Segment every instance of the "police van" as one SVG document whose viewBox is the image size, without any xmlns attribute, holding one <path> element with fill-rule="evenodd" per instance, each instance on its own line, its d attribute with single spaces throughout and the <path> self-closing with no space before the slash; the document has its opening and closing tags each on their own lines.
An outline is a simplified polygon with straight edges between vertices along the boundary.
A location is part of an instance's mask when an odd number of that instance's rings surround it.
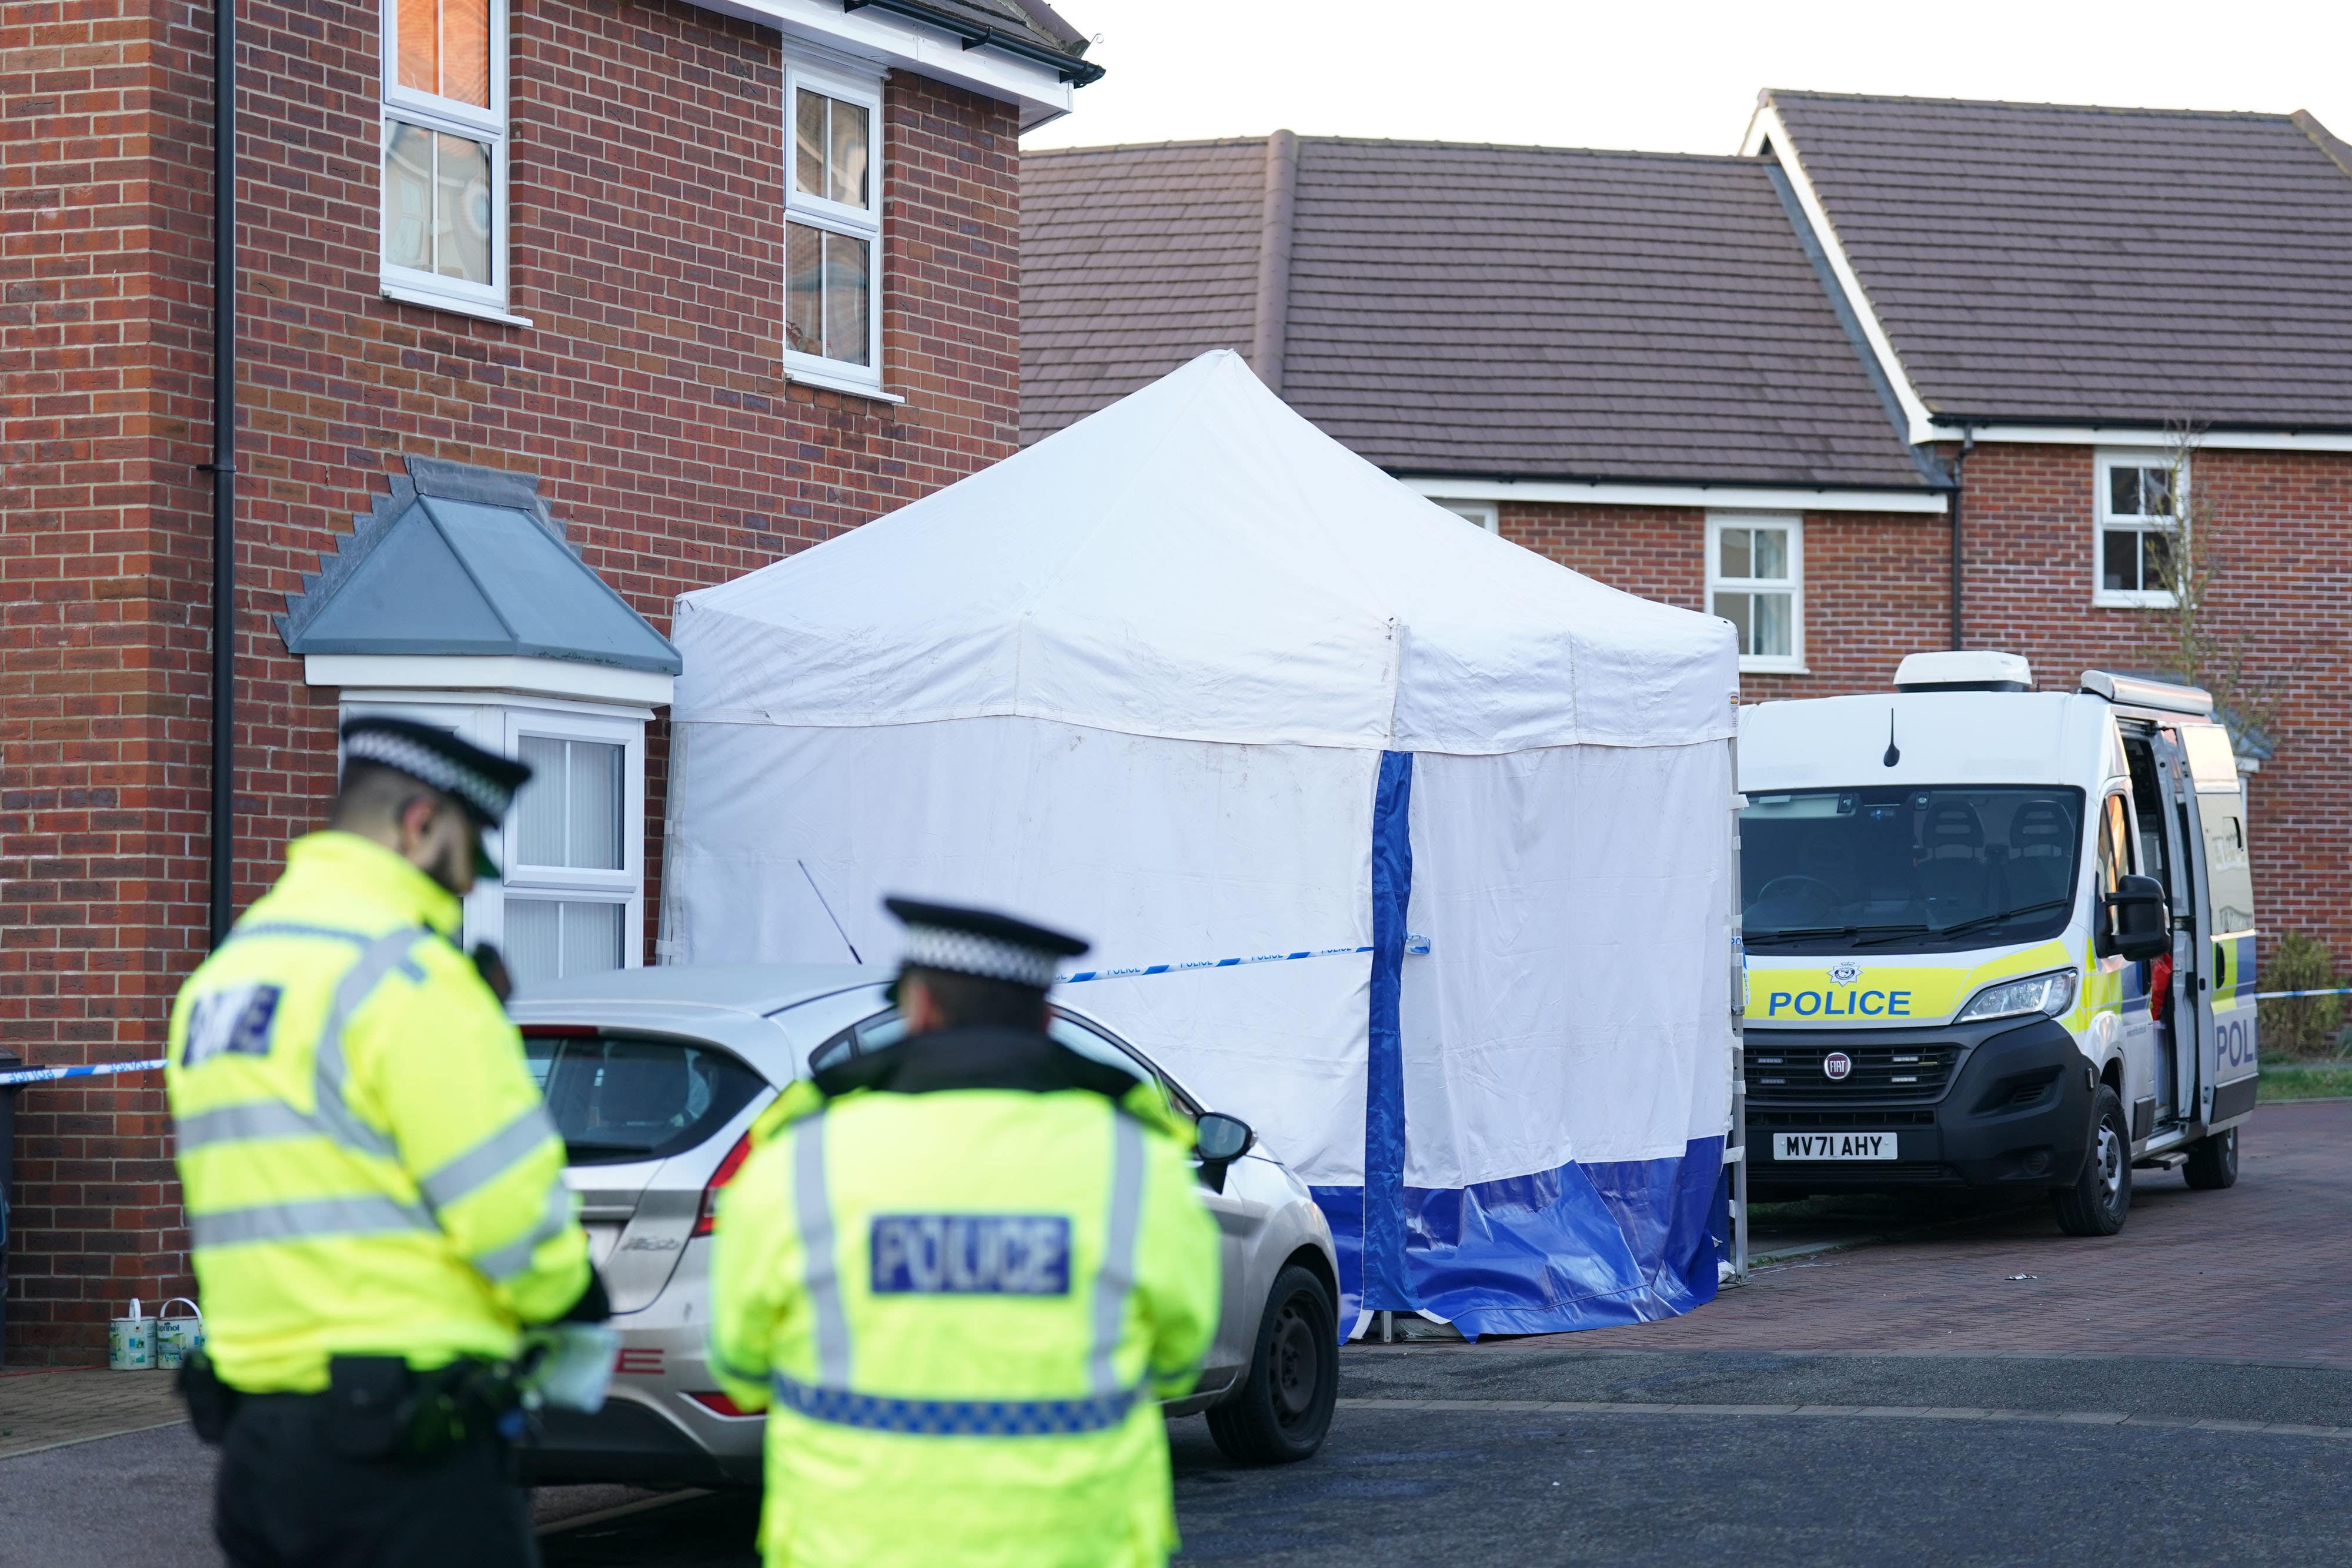
<svg viewBox="0 0 2352 1568">
<path fill-rule="evenodd" d="M 1747 977 L 1743 1065 L 1750 1195 L 1763 1200 L 1838 1191 L 1953 1187 L 2048 1189 L 2066 1232 L 2110 1236 L 2126 1223 L 2134 1170 L 2181 1165 L 2190 1187 L 2230 1187 L 2237 1176 L 2239 1134 L 2256 1100 L 2254 923 L 2243 800 L 2231 741 L 2204 691 L 2121 674 L 2086 671 L 2074 692 L 2036 690 L 2027 661 L 2011 653 L 1917 653 L 1902 661 L 1893 694 L 1768 702 L 1743 709 L 1739 732 L 1740 845 Z"/>
</svg>

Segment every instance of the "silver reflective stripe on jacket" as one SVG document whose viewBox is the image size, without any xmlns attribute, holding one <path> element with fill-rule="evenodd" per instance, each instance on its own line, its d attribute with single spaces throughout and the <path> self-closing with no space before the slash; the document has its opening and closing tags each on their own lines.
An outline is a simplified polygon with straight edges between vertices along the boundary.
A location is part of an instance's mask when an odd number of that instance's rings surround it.
<svg viewBox="0 0 2352 1568">
<path fill-rule="evenodd" d="M 534 1103 L 505 1125 L 421 1178 L 418 1185 L 427 1205 L 436 1213 L 493 1182 L 541 1150 L 557 1134 L 543 1103 Z"/>
<path fill-rule="evenodd" d="M 433 1218 L 420 1208 L 383 1195 L 365 1195 L 270 1204 L 190 1216 L 191 1244 L 199 1249 L 256 1242 L 322 1239 L 410 1231 L 437 1231 Z"/>
<path fill-rule="evenodd" d="M 852 1342 L 838 1275 L 838 1228 L 830 1197 L 824 1155 L 826 1114 L 820 1113 L 793 1124 L 794 1211 L 803 1254 L 803 1285 L 811 1302 L 819 1375 L 812 1384 L 775 1372 L 771 1382 L 780 1403 L 814 1420 L 861 1428 L 936 1436 L 1039 1436 L 1098 1431 L 1120 1424 L 1140 1396 L 1139 1388 L 1121 1385 L 1117 1365 L 1129 1299 L 1135 1285 L 1143 1200 L 1145 1131 L 1132 1117 L 1112 1111 L 1111 1168 L 1103 1255 L 1095 1287 L 1087 1355 L 1088 1395 L 1082 1398 L 940 1400 L 864 1395 L 851 1388 Z"/>
<path fill-rule="evenodd" d="M 474 1256 L 471 1260 L 478 1270 L 496 1283 L 503 1283 L 528 1270 L 538 1246 L 561 1233 L 572 1218 L 572 1193 L 560 1180 L 551 1186 L 541 1220 L 530 1232 L 512 1242 Z"/>
<path fill-rule="evenodd" d="M 395 971 L 421 982 L 425 971 L 407 956 L 416 943 L 433 935 L 424 927 L 404 927 L 379 935 L 308 924 L 260 922 L 240 925 L 232 931 L 230 940 L 278 937 L 331 940 L 359 946 L 360 954 L 337 982 L 313 1051 L 313 1109 L 307 1113 L 275 1099 L 251 1102 L 191 1115 L 176 1124 L 182 1151 L 235 1142 L 317 1135 L 360 1153 L 380 1158 L 396 1157 L 392 1136 L 365 1124 L 350 1109 L 343 1092 L 349 1071 L 342 1050 L 342 1036 L 350 1019 L 383 979 Z"/>
<path fill-rule="evenodd" d="M 1123 1334 L 1127 1301 L 1134 1284 L 1141 1207 L 1144 1151 L 1142 1127 L 1128 1114 L 1113 1113 L 1113 1166 L 1103 1262 L 1094 1301 L 1094 1338 L 1089 1361 L 1089 1388 L 1097 1396 L 1112 1395 L 1120 1389 L 1115 1360 Z"/>
<path fill-rule="evenodd" d="M 795 1211 L 803 1256 L 803 1280 L 812 1305 L 820 1386 L 844 1391 L 850 1387 L 852 1343 L 838 1275 L 836 1230 L 829 1195 L 825 1155 L 825 1114 L 807 1116 L 794 1126 L 793 1163 Z"/>
</svg>

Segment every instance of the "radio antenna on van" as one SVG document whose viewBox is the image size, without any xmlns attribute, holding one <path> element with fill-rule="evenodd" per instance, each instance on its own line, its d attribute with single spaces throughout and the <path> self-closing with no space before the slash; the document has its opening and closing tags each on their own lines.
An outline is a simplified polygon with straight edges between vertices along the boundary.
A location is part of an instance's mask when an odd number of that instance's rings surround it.
<svg viewBox="0 0 2352 1568">
<path fill-rule="evenodd" d="M 1889 742 L 1882 758 L 1883 765 L 1890 768 L 1899 765 L 1901 754 L 1895 743 L 1895 717 L 1894 710 L 1890 709 L 1889 717 Z"/>
<path fill-rule="evenodd" d="M 805 864 L 804 859 L 796 862 L 820 904 L 855 962 L 862 965 L 863 960 L 851 942 Z"/>
</svg>

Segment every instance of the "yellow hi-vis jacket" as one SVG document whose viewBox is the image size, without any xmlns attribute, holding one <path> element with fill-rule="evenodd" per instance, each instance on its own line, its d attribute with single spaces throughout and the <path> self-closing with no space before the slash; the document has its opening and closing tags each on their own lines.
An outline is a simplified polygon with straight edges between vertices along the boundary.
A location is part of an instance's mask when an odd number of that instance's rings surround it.
<svg viewBox="0 0 2352 1568">
<path fill-rule="evenodd" d="M 357 835 L 324 831 L 291 843 L 285 874 L 183 987 L 173 1012 L 166 1077 L 209 1353 L 223 1381 L 248 1392 L 322 1390 L 333 1354 L 399 1354 L 424 1369 L 466 1355 L 504 1359 L 517 1353 L 519 1325 L 558 1318 L 580 1298 L 589 1280 L 586 1243 L 561 1176 L 565 1155 L 525 1063 L 519 1035 L 470 960 L 450 940 L 459 923 L 459 900 L 398 855 Z"/>
<path fill-rule="evenodd" d="M 922 1090 L 864 1087 L 833 1096 L 804 1082 L 790 1087 L 755 1133 L 755 1150 L 723 1193 L 713 1253 L 712 1365 L 727 1393 L 745 1408 L 769 1407 L 762 1546 L 767 1567 L 1145 1568 L 1164 1563 L 1177 1541 L 1161 1398 L 1189 1392 L 1215 1327 L 1219 1299 L 1218 1229 L 1195 1193 L 1188 1137 L 1150 1087 L 955 1087 L 951 1066 Z M 915 1038 L 868 1060 L 930 1052 L 933 1066 L 961 1049 L 985 1056 L 1016 1031 L 957 1030 Z M 1064 1050 L 1031 1034 L 1037 1051 Z"/>
</svg>

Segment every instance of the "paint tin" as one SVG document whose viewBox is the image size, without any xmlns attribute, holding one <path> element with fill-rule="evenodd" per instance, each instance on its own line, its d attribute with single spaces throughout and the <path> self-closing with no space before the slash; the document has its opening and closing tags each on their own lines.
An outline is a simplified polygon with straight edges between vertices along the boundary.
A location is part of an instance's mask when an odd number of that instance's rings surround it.
<svg viewBox="0 0 2352 1568">
<path fill-rule="evenodd" d="M 176 1369 L 183 1365 L 189 1352 L 201 1350 L 205 1343 L 202 1312 L 191 1300 L 175 1297 L 160 1309 L 152 1323 L 153 1364 L 160 1369 Z M 173 1306 L 185 1306 L 188 1314 L 177 1318 L 170 1315 Z"/>
<path fill-rule="evenodd" d="M 153 1364 L 153 1320 L 142 1314 L 141 1302 L 134 1298 L 128 1316 L 112 1319 L 110 1324 L 110 1369 L 123 1371 L 150 1369 Z"/>
</svg>

